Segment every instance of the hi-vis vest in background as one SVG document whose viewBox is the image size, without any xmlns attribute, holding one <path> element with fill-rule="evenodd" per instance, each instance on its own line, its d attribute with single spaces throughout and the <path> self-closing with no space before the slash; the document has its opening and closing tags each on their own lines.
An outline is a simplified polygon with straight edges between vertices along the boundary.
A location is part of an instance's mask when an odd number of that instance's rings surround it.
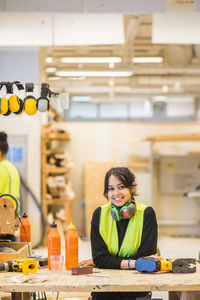
<svg viewBox="0 0 200 300">
<path fill-rule="evenodd" d="M 8 194 L 8 193 L 14 196 L 18 201 L 18 210 L 20 206 L 19 200 L 20 194 L 20 177 L 18 172 L 16 168 L 12 163 L 7 160 L 4 160 L 0 162 L 0 193 L 3 194 Z"/>
<path fill-rule="evenodd" d="M 143 223 L 144 211 L 147 206 L 144 204 L 136 202 L 136 211 L 134 216 L 130 218 L 126 232 L 125 236 L 120 249 L 118 249 L 118 238 L 117 225 L 116 221 L 112 218 L 110 210 L 111 206 L 111 203 L 101 206 L 100 226 L 99 230 L 102 237 L 108 248 L 110 254 L 115 256 L 117 255 L 120 257 L 129 257 L 135 255 L 137 251 L 140 246 L 141 242 L 143 227 Z"/>
</svg>

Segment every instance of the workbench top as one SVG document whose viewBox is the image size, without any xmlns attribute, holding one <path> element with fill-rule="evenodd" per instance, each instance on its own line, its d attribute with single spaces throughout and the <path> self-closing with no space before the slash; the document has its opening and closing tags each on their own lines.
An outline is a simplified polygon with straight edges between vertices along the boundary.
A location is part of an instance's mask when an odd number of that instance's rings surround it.
<svg viewBox="0 0 200 300">
<path fill-rule="evenodd" d="M 97 292 L 120 291 L 200 291 L 200 265 L 197 265 L 197 272 L 189 274 L 176 274 L 168 272 L 159 272 L 151 274 L 142 274 L 135 270 L 123 270 L 93 269 L 100 273 L 88 275 L 71 275 L 71 271 L 61 271 L 58 273 L 50 271 L 47 269 L 39 270 L 35 275 L 46 278 L 46 281 L 33 283 L 14 283 L 11 278 L 20 274 L 21 273 L 0 273 L 0 292 L 55 292 L 89 292 L 93 291 Z"/>
</svg>

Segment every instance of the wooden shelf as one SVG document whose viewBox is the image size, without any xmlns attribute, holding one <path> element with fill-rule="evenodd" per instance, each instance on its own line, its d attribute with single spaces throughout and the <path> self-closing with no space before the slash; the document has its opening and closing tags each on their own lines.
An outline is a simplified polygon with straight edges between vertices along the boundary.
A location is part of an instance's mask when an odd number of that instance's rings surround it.
<svg viewBox="0 0 200 300">
<path fill-rule="evenodd" d="M 71 202 L 72 200 L 72 199 L 66 196 L 67 197 L 63 197 L 55 198 L 42 200 L 47 204 L 49 205 L 53 204 L 51 205 L 58 204 L 63 204 L 67 202 Z"/>
<path fill-rule="evenodd" d="M 42 154 L 44 155 L 57 154 L 64 154 L 64 152 L 62 151 L 57 150 L 59 149 L 47 149 L 49 150 L 44 150 L 46 151 Z"/>
<path fill-rule="evenodd" d="M 142 141 L 155 142 L 166 142 L 181 141 L 179 142 L 188 141 L 200 141 L 200 134 L 198 133 L 190 133 L 192 134 L 186 133 L 188 134 L 175 134 L 161 135 L 157 135 L 152 137 L 148 137 Z"/>
<path fill-rule="evenodd" d="M 51 140 L 56 140 L 69 141 L 70 139 L 70 135 L 67 133 L 49 133 L 51 134 L 47 134 L 46 139 Z"/>
<path fill-rule="evenodd" d="M 64 227 L 68 226 L 72 220 L 72 206 L 73 196 L 57 197 L 53 198 L 53 189 L 50 188 L 49 183 L 50 185 L 49 178 L 51 174 L 53 178 L 50 179 L 56 182 L 53 182 L 53 186 L 56 190 L 54 195 L 61 195 L 65 194 L 65 190 L 61 189 L 66 189 L 67 194 L 67 186 L 65 186 L 65 175 L 69 173 L 72 170 L 73 166 L 69 161 L 69 165 L 66 164 L 65 167 L 58 167 L 55 165 L 48 163 L 48 155 L 53 153 L 57 154 L 64 153 L 63 151 L 59 151 L 54 145 L 53 141 L 60 141 L 64 144 L 70 141 L 70 137 L 69 133 L 65 131 L 64 133 L 57 132 L 57 129 L 53 129 L 53 124 L 46 124 L 42 125 L 41 134 L 41 161 L 42 165 L 41 174 L 42 172 L 41 181 L 42 191 L 41 195 L 42 203 L 42 207 L 46 221 L 49 212 L 52 212 L 54 220 L 56 221 L 56 216 L 55 211 L 53 206 L 57 205 L 61 205 L 63 207 L 65 214 L 65 218 Z M 59 179 L 62 183 L 62 188 L 59 184 L 55 175 L 64 177 Z M 48 191 L 51 194 L 48 197 Z M 48 180 L 48 186 L 47 183 L 47 178 Z M 57 221 L 60 222 L 59 218 Z"/>
<path fill-rule="evenodd" d="M 61 167 L 51 166 L 47 165 L 44 171 L 44 173 L 48 174 L 52 173 L 50 174 L 66 174 L 70 172 L 72 168 L 70 166 L 69 168 L 65 167 Z"/>
</svg>

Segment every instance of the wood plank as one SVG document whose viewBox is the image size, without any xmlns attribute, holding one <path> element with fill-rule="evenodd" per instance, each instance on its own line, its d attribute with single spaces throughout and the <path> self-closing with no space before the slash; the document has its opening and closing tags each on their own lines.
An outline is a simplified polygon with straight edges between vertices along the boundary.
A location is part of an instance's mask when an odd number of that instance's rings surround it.
<svg viewBox="0 0 200 300">
<path fill-rule="evenodd" d="M 128 167 L 133 168 L 147 168 L 149 165 L 149 161 L 136 161 L 128 163 Z"/>
<path fill-rule="evenodd" d="M 200 141 L 200 133 L 188 133 L 186 134 L 174 134 L 162 135 L 158 135 L 150 137 L 148 137 L 141 141 L 158 142 L 175 141 Z"/>
<path fill-rule="evenodd" d="M 59 174 L 68 173 L 73 169 L 70 167 L 59 167 L 53 166 L 46 164 L 46 169 L 45 167 L 44 173 L 50 173 Z"/>
<path fill-rule="evenodd" d="M 26 292 L 35 291 L 40 292 L 44 291 L 49 292 L 70 292 L 74 293 L 74 291 L 79 292 L 86 292 L 95 291 L 95 292 L 124 291 L 182 291 L 185 298 L 186 299 L 198 300 L 200 288 L 200 265 L 197 265 L 197 272 L 185 274 L 177 274 L 170 272 L 159 272 L 151 274 L 145 274 L 138 272 L 135 270 L 119 270 L 99 269 L 100 273 L 95 273 L 89 276 L 87 275 L 75 276 L 71 275 L 71 271 L 64 270 L 56 275 L 47 269 L 42 269 L 37 272 L 38 276 L 44 276 L 48 281 L 33 284 L 33 283 L 21 283 L 16 284 L 12 282 L 13 272 L 4 273 L 0 273 L 0 280 L 1 284 L 0 288 L 0 292 Z M 195 295 L 197 298 L 188 298 L 191 296 Z"/>
<path fill-rule="evenodd" d="M 67 133 L 51 133 L 46 136 L 46 139 L 53 140 L 59 140 L 70 141 L 70 137 L 69 133 L 65 132 Z"/>
<path fill-rule="evenodd" d="M 86 228 L 86 236 L 90 237 L 90 224 L 93 212 L 97 207 L 106 203 L 107 203 L 107 199 L 103 196 L 104 184 L 104 178 L 107 171 L 112 167 L 116 167 L 116 162 L 87 162 L 84 164 L 83 171 L 83 178 L 84 194 L 84 198 L 86 206 L 85 206 Z"/>
<path fill-rule="evenodd" d="M 56 198 L 49 199 L 47 198 L 44 200 L 46 204 L 64 204 L 68 202 L 72 202 L 73 199 L 68 197 L 68 196 L 64 197 Z"/>
</svg>

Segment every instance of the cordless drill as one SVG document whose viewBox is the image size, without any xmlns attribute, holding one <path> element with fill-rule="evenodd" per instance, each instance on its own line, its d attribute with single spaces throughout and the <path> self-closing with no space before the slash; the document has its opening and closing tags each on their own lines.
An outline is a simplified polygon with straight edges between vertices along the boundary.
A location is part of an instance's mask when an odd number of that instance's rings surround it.
<svg viewBox="0 0 200 300">
<path fill-rule="evenodd" d="M 136 259 L 135 267 L 138 271 L 142 272 L 151 273 L 159 271 L 169 271 L 175 273 L 192 273 L 196 272 L 196 259 L 190 258 L 167 259 L 160 259 L 148 256 L 146 257 L 142 257 L 137 260 Z"/>
<path fill-rule="evenodd" d="M 31 273 L 34 274 L 36 273 L 39 267 L 38 263 L 32 258 L 28 258 L 24 259 L 19 259 L 13 260 L 0 264 L 0 272 L 4 271 L 11 272 L 20 271 L 18 272 L 23 272 L 24 275 L 27 275 Z"/>
</svg>

